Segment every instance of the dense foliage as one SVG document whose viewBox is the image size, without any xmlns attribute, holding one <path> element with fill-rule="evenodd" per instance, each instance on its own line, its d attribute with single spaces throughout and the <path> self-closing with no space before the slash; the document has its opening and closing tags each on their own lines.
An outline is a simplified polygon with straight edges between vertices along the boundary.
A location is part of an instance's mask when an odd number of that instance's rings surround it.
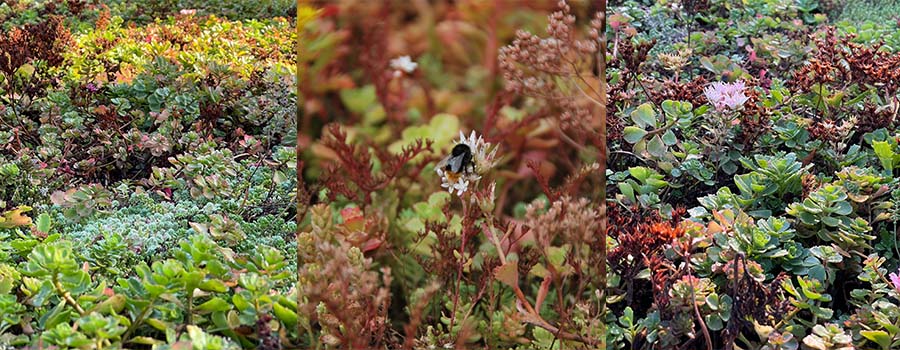
<svg viewBox="0 0 900 350">
<path fill-rule="evenodd" d="M 300 287 L 312 347 L 322 348 L 479 348 L 806 349 L 895 348 L 900 346 L 900 251 L 896 226 L 900 151 L 897 118 L 900 107 L 900 25 L 895 2 L 847 2 L 818 0 L 664 1 L 610 1 L 606 18 L 597 15 L 596 1 L 506 3 L 473 1 L 401 4 L 360 2 L 325 5 L 302 27 L 299 45 L 302 106 L 299 145 L 301 153 Z M 604 100 L 608 125 L 608 188 L 601 192 L 602 137 L 599 133 Z M 474 172 L 453 172 L 457 143 L 471 147 Z M 605 67 L 609 85 L 603 86 L 598 74 Z M 606 64 L 597 58 L 605 38 Z M 610 223 L 605 233 L 599 223 L 606 214 Z"/>
<path fill-rule="evenodd" d="M 897 171 L 900 166 L 900 21 L 897 2 L 845 2 L 838 0 L 612 0 L 604 17 L 594 1 L 347 1 L 298 6 L 289 1 L 194 1 L 6 0 L 0 8 L 0 346 L 18 348 L 286 349 L 505 348 L 524 349 L 890 349 L 900 347 L 900 258 Z"/>
<path fill-rule="evenodd" d="M 296 293 L 293 289 L 296 269 L 296 57 L 292 44 L 296 39 L 293 3 L 271 1 L 254 5 L 234 1 L 204 2 L 124 2 L 12 0 L 0 4 L 0 244 L 0 348 L 172 348 L 217 349 L 279 344 L 282 337 L 297 337 Z"/>
</svg>

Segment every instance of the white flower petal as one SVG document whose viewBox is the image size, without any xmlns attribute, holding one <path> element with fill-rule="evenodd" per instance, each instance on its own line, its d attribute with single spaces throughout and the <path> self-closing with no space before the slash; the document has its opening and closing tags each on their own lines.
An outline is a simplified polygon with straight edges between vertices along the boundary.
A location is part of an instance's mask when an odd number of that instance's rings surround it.
<svg viewBox="0 0 900 350">
<path fill-rule="evenodd" d="M 417 67 L 417 63 L 415 62 L 408 56 L 402 56 L 391 60 L 390 63 L 391 68 L 396 70 L 401 71 L 408 73 L 412 73 Z"/>
</svg>

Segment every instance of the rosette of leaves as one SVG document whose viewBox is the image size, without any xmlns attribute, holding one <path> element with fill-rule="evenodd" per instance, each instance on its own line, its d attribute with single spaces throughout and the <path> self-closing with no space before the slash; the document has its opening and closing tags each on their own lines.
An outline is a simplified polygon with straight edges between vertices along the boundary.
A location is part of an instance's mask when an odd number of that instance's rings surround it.
<svg viewBox="0 0 900 350">
<path fill-rule="evenodd" d="M 815 258 L 819 261 L 809 268 L 808 275 L 812 278 L 816 279 L 830 285 L 835 281 L 837 271 L 840 270 L 840 266 L 835 266 L 843 262 L 843 257 L 838 250 L 831 246 L 816 246 L 809 249 L 810 256 Z"/>
<path fill-rule="evenodd" d="M 801 178 L 811 168 L 812 164 L 803 165 L 797 158 L 796 154 L 792 152 L 785 154 L 777 154 L 772 156 L 760 155 L 755 155 L 752 160 L 746 157 L 741 158 L 740 162 L 753 174 L 757 174 L 757 183 L 752 186 L 753 191 L 766 199 L 774 199 L 773 205 L 762 205 L 776 210 L 784 207 L 785 195 L 798 194 L 801 190 Z M 736 184 L 741 187 L 736 178 Z"/>
<path fill-rule="evenodd" d="M 97 349 L 101 349 L 117 343 L 126 329 L 118 317 L 110 316 L 105 316 L 98 313 L 92 313 L 76 320 L 73 325 L 66 323 L 61 323 L 41 334 L 40 339 L 45 342 L 65 348 L 69 347 L 76 348 L 83 348 L 87 346 Z"/>
<path fill-rule="evenodd" d="M 19 268 L 23 275 L 21 291 L 24 295 L 24 301 L 19 301 L 27 307 L 26 314 L 36 315 L 43 314 L 40 318 L 35 318 L 31 326 L 46 334 L 46 341 L 60 342 L 67 346 L 81 346 L 79 338 L 90 339 L 85 335 L 70 328 L 69 323 L 92 312 L 107 313 L 122 311 L 122 300 L 114 297 L 102 298 L 102 292 L 105 287 L 102 283 L 95 288 L 90 276 L 76 259 L 71 242 L 61 241 L 52 241 L 48 240 L 36 246 Z M 103 337 L 96 333 L 91 337 Z"/>
<path fill-rule="evenodd" d="M 657 162 L 657 166 L 662 170 L 675 176 L 680 176 L 681 172 L 678 168 L 678 163 L 686 158 L 686 153 L 679 149 L 672 149 L 680 142 L 675 132 L 688 129 L 695 117 L 704 114 L 707 108 L 702 107 L 694 109 L 690 102 L 666 100 L 662 103 L 663 117 L 659 116 L 651 103 L 644 103 L 631 112 L 630 116 L 634 125 L 626 126 L 623 131 L 625 141 L 632 144 L 634 152 Z"/>
<path fill-rule="evenodd" d="M 714 56 L 705 56 L 700 58 L 699 61 L 701 67 L 727 81 L 734 81 L 748 75 L 741 67 L 740 65 L 724 55 L 716 55 Z"/>
<path fill-rule="evenodd" d="M 860 216 L 871 217 L 873 224 L 884 220 L 890 219 L 894 202 L 883 196 L 890 191 L 890 186 L 894 180 L 892 177 L 879 175 L 876 170 L 870 167 L 861 168 L 855 166 L 851 166 L 843 169 L 835 174 L 839 179 L 833 183 L 844 188 L 848 197 L 858 211 Z"/>
<path fill-rule="evenodd" d="M 218 241 L 223 241 L 227 246 L 232 247 L 236 245 L 247 237 L 241 227 L 238 223 L 227 216 L 219 214 L 208 215 L 209 223 L 190 223 L 191 228 L 196 232 L 204 235 L 208 235 Z"/>
<path fill-rule="evenodd" d="M 773 137 L 774 141 L 802 155 L 811 151 L 818 146 L 817 142 L 810 142 L 810 135 L 805 126 L 794 120 L 787 118 L 778 121 L 773 125 L 771 138 Z"/>
<path fill-rule="evenodd" d="M 812 318 L 808 319 L 801 318 L 804 314 L 798 314 L 790 320 L 806 327 L 811 327 L 819 322 L 823 320 L 830 320 L 834 313 L 832 309 L 822 306 L 831 302 L 832 298 L 829 294 L 825 293 L 825 287 L 823 283 L 815 279 L 809 279 L 802 277 L 795 278 L 800 288 L 796 288 L 791 279 L 787 279 L 782 283 L 782 287 L 791 297 L 790 301 L 799 311 L 806 310 Z"/>
<path fill-rule="evenodd" d="M 803 266 L 808 268 L 818 265 L 818 261 L 814 259 L 807 261 L 808 257 L 804 251 L 797 252 L 792 250 L 795 232 L 786 220 L 775 217 L 771 217 L 765 220 L 760 220 L 756 223 L 746 215 L 738 214 L 730 224 L 732 229 L 713 233 L 713 245 L 707 251 L 708 257 L 714 265 L 723 265 L 731 261 L 738 255 L 742 255 L 748 259 L 760 264 L 765 272 L 770 272 L 777 267 L 787 263 Z M 732 217 L 728 215 L 722 217 Z"/>
<path fill-rule="evenodd" d="M 660 206 L 660 191 L 670 184 L 662 179 L 665 177 L 656 171 L 647 167 L 632 167 L 627 170 L 632 177 L 618 183 L 618 187 L 624 200 L 628 203 L 640 205 L 647 208 Z"/>
<path fill-rule="evenodd" d="M 55 204 L 63 208 L 63 213 L 67 218 L 75 220 L 80 220 L 91 216 L 112 206 L 112 194 L 101 185 L 96 184 L 85 185 L 70 189 L 64 192 L 60 191 L 55 192 L 51 197 L 51 201 Z"/>
<path fill-rule="evenodd" d="M 889 271 L 881 266 L 887 261 L 883 258 L 876 255 L 871 255 L 865 260 L 862 271 L 858 279 L 871 285 L 871 288 L 861 289 L 854 289 L 850 294 L 852 298 L 849 302 L 857 308 L 855 313 L 848 324 L 853 327 L 854 333 L 858 332 L 862 336 L 876 345 L 881 349 L 891 349 L 900 346 L 900 318 L 896 317 L 900 314 L 900 306 L 889 296 L 895 292 L 892 285 L 886 282 L 883 278 Z"/>
<path fill-rule="evenodd" d="M 168 343 L 155 346 L 154 349 L 163 350 L 175 350 L 189 348 L 193 350 L 237 350 L 242 348 L 240 345 L 223 337 L 210 334 L 206 332 L 201 328 L 189 324 L 186 328 L 187 332 L 181 334 L 179 338 L 173 337 Z"/>
<path fill-rule="evenodd" d="M 821 187 L 810 195 L 804 201 L 792 203 L 787 210 L 787 213 L 797 218 L 803 229 L 797 232 L 806 237 L 814 235 L 828 242 L 833 242 L 846 251 L 853 250 L 862 251 L 873 248 L 867 243 L 876 237 L 866 233 L 872 230 L 867 221 L 858 217 L 850 217 L 854 210 L 852 205 L 847 201 L 848 196 L 843 187 L 830 184 Z"/>
<path fill-rule="evenodd" d="M 672 288 L 669 292 L 671 299 L 671 306 L 675 308 L 679 313 L 692 314 L 695 306 L 699 309 L 708 328 L 715 331 L 722 330 L 731 316 L 732 300 L 730 296 L 726 294 L 720 296 L 716 291 L 716 285 L 708 278 L 698 278 L 691 276 L 686 276 L 673 284 Z"/>
<path fill-rule="evenodd" d="M 812 165 L 803 166 L 798 160 L 793 152 L 783 156 L 755 156 L 753 160 L 742 158 L 741 162 L 752 172 L 734 176 L 734 181 L 739 193 L 733 193 L 729 187 L 722 187 L 716 193 L 697 198 L 702 207 L 692 208 L 690 213 L 695 217 L 707 217 L 710 211 L 729 209 L 738 209 L 745 210 L 750 216 L 760 218 L 771 217 L 773 211 L 778 211 L 785 207 L 784 202 L 788 194 L 797 194 L 801 188 L 800 178 Z"/>
<path fill-rule="evenodd" d="M 740 194 L 733 193 L 729 187 L 721 187 L 716 193 L 696 198 L 700 205 L 689 210 L 689 213 L 695 218 L 709 218 L 715 211 L 734 210 L 740 210 L 746 205 L 752 203 L 752 200 L 745 197 Z"/>
<path fill-rule="evenodd" d="M 838 324 L 832 323 L 825 325 L 816 324 L 812 329 L 812 333 L 803 338 L 803 343 L 806 348 L 818 350 L 850 350 L 855 349 L 852 343 L 852 336 L 849 334 Z"/>
<path fill-rule="evenodd" d="M 41 168 L 37 159 L 27 154 L 20 154 L 11 160 L 0 154 L 0 208 L 4 208 L 14 203 L 30 203 L 37 204 L 46 201 L 46 193 L 58 186 L 61 181 L 58 176 L 54 177 L 55 169 L 47 168 Z M 5 136 L 5 131 L 0 130 L 0 139 L 9 139 L 15 136 L 11 135 Z"/>
</svg>

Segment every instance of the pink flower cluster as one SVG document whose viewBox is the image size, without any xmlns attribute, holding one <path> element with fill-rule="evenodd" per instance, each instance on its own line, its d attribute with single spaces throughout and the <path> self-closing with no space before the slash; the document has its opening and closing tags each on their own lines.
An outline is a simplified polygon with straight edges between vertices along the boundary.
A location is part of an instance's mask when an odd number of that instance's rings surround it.
<svg viewBox="0 0 900 350">
<path fill-rule="evenodd" d="M 889 276 L 894 287 L 899 293 L 900 291 L 900 271 L 899 269 L 897 273 L 891 273 Z"/>
<path fill-rule="evenodd" d="M 742 80 L 740 80 L 733 83 L 716 82 L 705 88 L 704 93 L 711 104 L 719 111 L 727 109 L 735 109 L 743 105 L 749 98 L 744 94 L 745 84 Z"/>
</svg>

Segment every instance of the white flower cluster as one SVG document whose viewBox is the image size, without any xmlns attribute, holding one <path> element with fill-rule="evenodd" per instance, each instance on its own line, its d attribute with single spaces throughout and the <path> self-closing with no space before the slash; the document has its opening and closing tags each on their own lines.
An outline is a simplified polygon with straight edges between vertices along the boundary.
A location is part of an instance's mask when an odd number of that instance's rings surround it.
<svg viewBox="0 0 900 350">
<path fill-rule="evenodd" d="M 410 74 L 417 68 L 417 63 L 415 62 L 408 56 L 403 56 L 390 60 L 390 67 L 395 70 L 395 75 L 399 74 L 401 71 Z"/>
</svg>

